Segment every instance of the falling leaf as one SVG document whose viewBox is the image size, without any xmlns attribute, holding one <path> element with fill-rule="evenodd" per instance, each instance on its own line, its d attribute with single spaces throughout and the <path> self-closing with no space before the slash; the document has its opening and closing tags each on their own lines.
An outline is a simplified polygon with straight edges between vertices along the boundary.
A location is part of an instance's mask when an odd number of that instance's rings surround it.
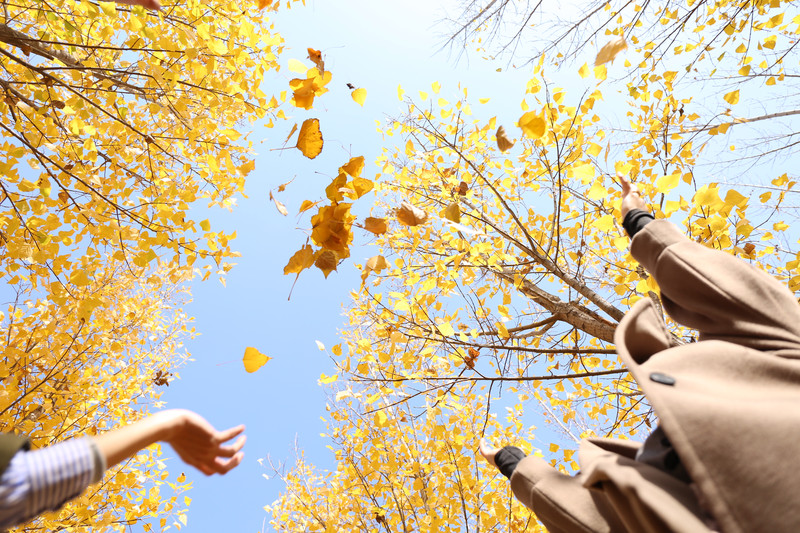
<svg viewBox="0 0 800 533">
<path fill-rule="evenodd" d="M 381 270 L 388 267 L 388 264 L 385 259 L 382 255 L 377 255 L 372 257 L 367 261 L 366 266 L 369 270 L 374 271 L 379 273 Z"/>
<path fill-rule="evenodd" d="M 628 48 L 627 44 L 624 37 L 620 36 L 615 38 L 601 48 L 596 57 L 595 66 L 602 65 L 606 63 L 611 62 L 615 59 L 617 55 Z"/>
<path fill-rule="evenodd" d="M 319 203 L 320 202 L 312 202 L 309 200 L 304 200 L 302 203 L 298 212 L 298 214 L 300 214 L 310 209 Z"/>
<path fill-rule="evenodd" d="M 337 269 L 337 258 L 335 252 L 328 250 L 324 250 L 316 257 L 315 266 L 321 270 L 326 278 L 333 271 Z"/>
<path fill-rule="evenodd" d="M 298 127 L 296 123 L 295 123 L 292 128 L 285 141 L 284 142 L 284 146 L 294 134 L 297 131 Z"/>
<path fill-rule="evenodd" d="M 323 343 L 318 340 L 315 340 L 315 342 L 317 346 L 320 351 L 325 351 L 325 347 Z"/>
<path fill-rule="evenodd" d="M 351 83 L 347 83 L 346 85 L 348 88 L 349 89 L 353 90 L 357 88 Z"/>
<path fill-rule="evenodd" d="M 466 195 L 469 189 L 468 185 L 465 181 L 461 181 L 458 186 L 457 193 L 462 196 Z"/>
<path fill-rule="evenodd" d="M 296 59 L 288 59 L 288 69 L 293 72 L 301 74 L 306 74 L 309 68 L 300 61 Z"/>
<path fill-rule="evenodd" d="M 381 218 L 371 217 L 367 217 L 364 221 L 363 228 L 377 235 L 383 234 L 387 232 L 387 225 L 385 219 Z"/>
<path fill-rule="evenodd" d="M 308 54 L 308 58 L 315 64 L 320 73 L 325 73 L 325 65 L 322 56 L 321 51 L 310 48 L 307 49 Z"/>
<path fill-rule="evenodd" d="M 358 156 L 350 159 L 347 164 L 340 167 L 340 172 L 345 172 L 354 178 L 358 178 L 363 170 L 365 162 L 365 158 L 362 156 Z"/>
<path fill-rule="evenodd" d="M 269 196 L 270 200 L 271 200 L 275 203 L 276 207 L 281 214 L 285 216 L 289 215 L 288 214 L 288 211 L 285 206 L 285 205 L 276 199 L 273 195 L 271 191 L 270 190 Z"/>
<path fill-rule="evenodd" d="M 375 184 L 370 180 L 363 178 L 357 178 L 353 180 L 351 185 L 355 196 L 357 199 L 360 198 L 372 190 Z"/>
<path fill-rule="evenodd" d="M 746 243 L 744 246 L 744 252 L 749 255 L 753 253 L 754 252 L 756 248 L 754 244 L 752 243 Z"/>
<path fill-rule="evenodd" d="M 308 268 L 314 264 L 314 252 L 312 246 L 308 245 L 305 245 L 291 257 L 288 263 L 284 268 L 284 275 L 287 275 L 291 273 L 295 273 L 299 274 L 303 270 Z"/>
<path fill-rule="evenodd" d="M 380 273 L 384 268 L 388 268 L 388 264 L 383 256 L 378 255 L 370 258 L 366 263 L 362 272 L 361 279 L 362 277 L 362 282 L 365 282 L 370 272 Z"/>
<path fill-rule="evenodd" d="M 289 184 L 290 184 L 294 181 L 294 177 L 293 179 L 280 185 L 279 186 L 277 190 L 278 193 L 283 192 Z"/>
<path fill-rule="evenodd" d="M 505 152 L 510 149 L 514 146 L 514 142 L 510 141 L 507 136 L 503 126 L 499 126 L 496 132 L 496 139 L 498 147 L 501 152 Z"/>
<path fill-rule="evenodd" d="M 524 134 L 533 139 L 539 139 L 544 136 L 546 129 L 546 122 L 544 118 L 535 112 L 531 111 L 526 113 L 520 118 L 518 123 Z"/>
<path fill-rule="evenodd" d="M 304 121 L 300 129 L 296 146 L 308 159 L 313 159 L 321 153 L 323 146 L 323 139 L 319 125 L 319 120 L 315 118 L 311 118 Z"/>
<path fill-rule="evenodd" d="M 456 223 L 460 223 L 460 207 L 458 202 L 452 202 L 441 212 L 441 216 L 446 219 Z"/>
<path fill-rule="evenodd" d="M 402 202 L 401 206 L 396 211 L 396 218 L 403 224 L 409 226 L 416 226 L 425 223 L 429 216 L 422 210 L 414 206 L 407 202 Z"/>
<path fill-rule="evenodd" d="M 736 90 L 729 93 L 728 93 L 723 97 L 725 101 L 731 105 L 734 105 L 738 103 L 739 99 L 739 95 L 740 91 Z"/>
<path fill-rule="evenodd" d="M 354 90 L 351 94 L 352 99 L 363 107 L 367 94 L 366 89 L 360 88 Z"/>
<path fill-rule="evenodd" d="M 244 352 L 243 361 L 245 369 L 249 374 L 255 372 L 268 362 L 271 358 L 266 356 L 253 347 L 247 347 Z"/>
</svg>

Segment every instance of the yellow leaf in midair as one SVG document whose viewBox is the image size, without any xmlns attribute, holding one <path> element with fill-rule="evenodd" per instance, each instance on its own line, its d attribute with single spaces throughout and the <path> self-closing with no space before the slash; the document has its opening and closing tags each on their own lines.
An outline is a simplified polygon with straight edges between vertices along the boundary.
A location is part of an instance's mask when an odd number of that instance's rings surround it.
<svg viewBox="0 0 800 533">
<path fill-rule="evenodd" d="M 321 270 L 326 278 L 333 271 L 337 269 L 337 265 L 338 263 L 336 255 L 332 250 L 324 250 L 316 257 L 315 266 Z"/>
<path fill-rule="evenodd" d="M 520 117 L 518 124 L 525 135 L 533 139 L 539 139 L 544 136 L 546 129 L 546 122 L 544 118 L 534 111 L 529 111 Z"/>
<path fill-rule="evenodd" d="M 295 273 L 299 274 L 303 270 L 308 268 L 314 264 L 314 252 L 312 246 L 308 245 L 305 245 L 291 257 L 288 263 L 284 268 L 284 274 L 287 275 L 291 273 Z"/>
<path fill-rule="evenodd" d="M 340 172 L 345 172 L 354 178 L 360 177 L 362 171 L 363 171 L 365 160 L 364 156 L 358 156 L 350 159 L 347 164 L 343 165 L 340 169 Z"/>
<path fill-rule="evenodd" d="M 377 235 L 383 234 L 387 232 L 387 225 L 385 219 L 373 217 L 369 217 L 364 220 L 363 228 Z"/>
<path fill-rule="evenodd" d="M 243 361 L 245 369 L 249 374 L 255 372 L 268 362 L 271 358 L 266 356 L 253 347 L 247 347 L 244 352 Z"/>
<path fill-rule="evenodd" d="M 354 101 L 363 107 L 366 99 L 367 93 L 366 89 L 362 88 L 359 88 L 352 91 L 351 96 Z"/>
<path fill-rule="evenodd" d="M 515 143 L 510 140 L 507 136 L 503 126 L 499 126 L 496 132 L 496 139 L 498 147 L 501 152 L 505 152 L 513 147 Z"/>
<path fill-rule="evenodd" d="M 460 223 L 460 206 L 458 202 L 451 202 L 446 208 L 442 210 L 441 215 L 442 217 L 455 223 Z"/>
<path fill-rule="evenodd" d="M 739 100 L 739 96 L 740 92 L 739 90 L 736 90 L 726 94 L 723 98 L 728 104 L 733 105 L 737 104 Z"/>
<path fill-rule="evenodd" d="M 288 59 L 288 69 L 293 72 L 301 74 L 306 74 L 309 68 L 300 61 L 296 59 Z"/>
<path fill-rule="evenodd" d="M 300 129 L 296 146 L 308 159 L 313 159 L 319 155 L 323 148 L 323 139 L 319 125 L 319 120 L 315 118 L 311 118 L 304 121 Z"/>
<path fill-rule="evenodd" d="M 580 68 L 578 72 L 581 78 L 585 78 L 588 77 L 589 73 L 590 73 L 588 65 L 585 62 Z"/>
<path fill-rule="evenodd" d="M 302 203 L 298 212 L 298 214 L 300 214 L 310 209 L 319 203 L 320 202 L 313 202 L 309 200 L 304 200 Z"/>
<path fill-rule="evenodd" d="M 298 129 L 298 125 L 295 123 L 292 128 L 285 141 L 285 143 L 288 143 L 289 140 L 294 134 L 297 130 Z"/>
<path fill-rule="evenodd" d="M 414 206 L 407 202 L 402 202 L 400 207 L 396 211 L 396 218 L 403 224 L 409 226 L 416 226 L 425 223 L 429 216 L 422 210 Z"/>
<path fill-rule="evenodd" d="M 269 194 L 270 200 L 272 200 L 275 204 L 277 209 L 282 215 L 286 216 L 288 215 L 288 211 L 285 206 L 284 204 L 277 200 L 278 199 L 273 196 L 271 190 Z"/>
<path fill-rule="evenodd" d="M 318 340 L 315 340 L 315 342 L 317 346 L 320 351 L 325 351 L 325 347 L 323 343 Z"/>
<path fill-rule="evenodd" d="M 365 268 L 369 269 L 370 271 L 374 271 L 380 273 L 383 269 L 388 267 L 388 264 L 383 256 L 378 255 L 370 258 L 367 262 Z"/>
<path fill-rule="evenodd" d="M 319 380 L 321 384 L 329 384 L 334 382 L 338 380 L 338 374 L 335 374 L 331 376 L 327 376 L 327 375 L 323 373 L 321 375 Z"/>
<path fill-rule="evenodd" d="M 618 36 L 602 47 L 596 56 L 595 65 L 596 66 L 602 65 L 606 63 L 611 62 L 615 59 L 617 55 L 628 48 L 628 46 L 623 36 Z"/>
<path fill-rule="evenodd" d="M 360 198 L 366 194 L 373 189 L 374 185 L 373 181 L 363 178 L 355 178 L 352 182 L 352 188 L 354 192 L 356 199 Z"/>
</svg>

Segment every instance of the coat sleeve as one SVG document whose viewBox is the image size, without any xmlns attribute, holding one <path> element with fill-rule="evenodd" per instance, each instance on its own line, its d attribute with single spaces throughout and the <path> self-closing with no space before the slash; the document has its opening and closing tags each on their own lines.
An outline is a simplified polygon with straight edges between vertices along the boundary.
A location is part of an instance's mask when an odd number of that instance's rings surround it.
<svg viewBox="0 0 800 533">
<path fill-rule="evenodd" d="M 690 240 L 667 220 L 656 220 L 648 225 L 634 237 L 631 247 L 632 255 L 653 275 L 659 286 L 665 310 L 678 323 L 699 330 L 701 340 L 723 340 L 762 350 L 800 349 L 800 305 L 787 287 L 765 272 L 726 253 L 708 248 Z"/>
<path fill-rule="evenodd" d="M 535 456 L 527 456 L 519 462 L 511 477 L 511 486 L 515 495 L 523 504 L 532 509 L 541 523 L 545 525 L 550 533 L 607 533 L 621 530 L 612 510 L 602 493 L 588 489 L 582 485 L 580 476 L 571 476 L 560 473 L 543 459 Z"/>
</svg>

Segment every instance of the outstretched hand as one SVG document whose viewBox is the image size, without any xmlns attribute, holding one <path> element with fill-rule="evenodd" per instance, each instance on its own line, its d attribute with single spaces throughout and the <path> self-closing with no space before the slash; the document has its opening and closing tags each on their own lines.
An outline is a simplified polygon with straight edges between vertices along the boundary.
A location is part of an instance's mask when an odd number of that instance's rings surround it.
<svg viewBox="0 0 800 533">
<path fill-rule="evenodd" d="M 628 212 L 633 209 L 638 209 L 647 210 L 647 205 L 641 197 L 639 190 L 637 185 L 630 182 L 627 177 L 617 173 L 617 179 L 622 187 L 621 219 L 624 219 Z"/>
<path fill-rule="evenodd" d="M 244 424 L 220 431 L 215 429 L 212 425 L 199 415 L 191 411 L 185 410 L 163 411 L 164 416 L 172 418 L 162 440 L 168 443 L 185 463 L 195 467 L 207 475 L 226 473 L 240 464 L 244 455 L 241 450 L 245 443 L 246 437 L 241 435 L 245 428 Z M 231 444 L 224 444 L 240 435 L 236 441 Z"/>
<path fill-rule="evenodd" d="M 482 438 L 479 445 L 479 450 L 481 454 L 488 463 L 496 467 L 495 456 L 500 450 L 491 446 L 486 439 Z"/>
</svg>

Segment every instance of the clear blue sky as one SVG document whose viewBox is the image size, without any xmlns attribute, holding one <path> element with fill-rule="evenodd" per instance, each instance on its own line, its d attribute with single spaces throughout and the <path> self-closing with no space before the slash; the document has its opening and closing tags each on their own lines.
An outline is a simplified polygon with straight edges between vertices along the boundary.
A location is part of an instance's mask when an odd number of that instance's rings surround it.
<svg viewBox="0 0 800 533">
<path fill-rule="evenodd" d="M 262 477 L 271 473 L 257 462 L 268 455 L 276 463 L 293 464 L 296 444 L 317 467 L 333 467 L 332 455 L 319 435 L 324 431 L 325 391 L 316 383 L 321 373 L 332 373 L 333 367 L 326 354 L 318 350 L 315 339 L 330 347 L 337 343 L 337 330 L 345 325 L 343 310 L 349 291 L 361 282 L 353 264 L 377 253 L 365 248 L 354 248 L 350 259 L 326 280 L 316 268 L 302 274 L 288 303 L 293 276 L 283 276 L 282 269 L 294 251 L 305 242 L 306 234 L 295 228 L 308 226 L 308 217 L 298 221 L 296 212 L 303 199 L 317 200 L 342 164 L 351 156 L 364 155 L 367 163 L 363 176 L 371 178 L 379 171 L 373 164 L 382 144 L 375 124 L 400 115 L 406 107 L 396 99 L 399 83 L 413 98 L 437 80 L 443 85 L 441 96 L 454 101 L 459 81 L 469 89 L 476 108 L 479 96 L 493 98 L 481 111 L 488 117 L 495 115 L 509 130 L 518 117 L 528 74 L 481 60 L 476 54 L 457 63 L 446 51 L 439 52 L 446 26 L 437 23 L 443 16 L 442 7 L 452 3 L 417 0 L 402 2 L 354 1 L 312 2 L 275 16 L 276 28 L 285 38 L 288 49 L 282 61 L 284 67 L 290 57 L 306 61 L 306 47 L 322 50 L 327 67 L 333 74 L 330 92 L 317 99 L 312 110 L 286 109 L 298 123 L 309 116 L 319 118 L 326 143 L 322 155 L 310 162 L 296 150 L 269 151 L 282 146 L 293 120 L 271 129 L 258 126 L 250 137 L 256 140 L 259 157 L 247 183 L 247 194 L 232 214 L 216 211 L 212 217 L 213 226 L 239 232 L 233 247 L 243 254 L 238 264 L 228 275 L 226 288 L 214 279 L 193 285 L 193 302 L 187 307 L 201 336 L 187 345 L 194 361 L 180 371 L 182 379 L 174 381 L 163 396 L 169 406 L 196 409 L 218 427 L 246 423 L 248 440 L 243 464 L 225 477 L 207 478 L 189 468 L 185 472 L 194 485 L 187 529 L 190 533 L 230 531 L 254 533 L 261 530 L 267 516 L 262 507 L 275 501 L 283 487 L 279 480 Z M 255 374 L 246 374 L 240 359 L 249 345 L 274 358 Z M 282 217 L 268 199 L 269 190 L 294 178 L 294 182 L 278 198 L 287 205 L 289 217 Z M 288 89 L 288 79 L 298 76 L 284 68 L 274 81 L 265 81 L 264 91 Z M 369 91 L 364 109 L 352 101 L 347 82 Z M 183 468 L 175 457 L 168 464 L 176 476 Z M 358 202 L 370 204 L 372 194 Z"/>
</svg>

